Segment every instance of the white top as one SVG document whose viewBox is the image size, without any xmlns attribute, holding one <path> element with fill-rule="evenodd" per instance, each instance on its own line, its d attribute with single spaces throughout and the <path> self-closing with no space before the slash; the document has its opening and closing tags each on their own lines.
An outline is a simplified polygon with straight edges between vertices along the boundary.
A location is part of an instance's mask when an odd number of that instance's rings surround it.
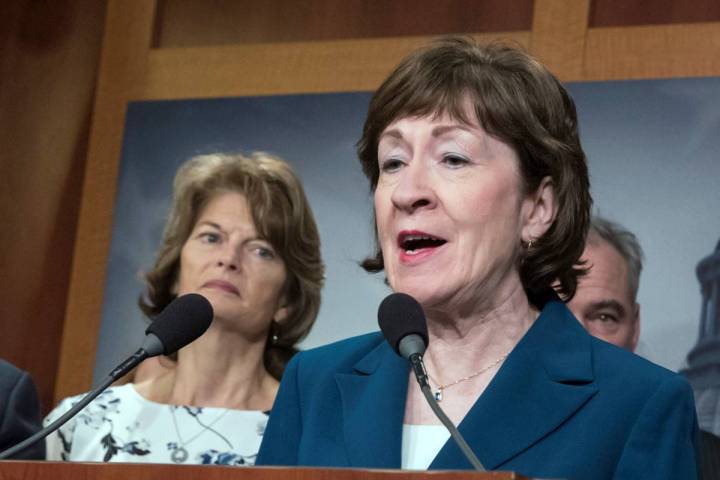
<svg viewBox="0 0 720 480">
<path fill-rule="evenodd" d="M 107 389 L 77 415 L 58 430 L 46 438 L 47 460 L 56 460 L 155 463 L 215 464 L 230 465 L 254 465 L 268 417 L 265 412 L 203 407 L 178 406 L 155 403 L 145 399 L 135 389 L 131 383 Z M 83 395 L 65 398 L 44 420 L 45 426 L 69 410 Z"/>
<path fill-rule="evenodd" d="M 426 470 L 430 465 L 449 438 L 451 433 L 442 425 L 425 425 L 403 424 L 401 460 L 401 469 Z"/>
</svg>

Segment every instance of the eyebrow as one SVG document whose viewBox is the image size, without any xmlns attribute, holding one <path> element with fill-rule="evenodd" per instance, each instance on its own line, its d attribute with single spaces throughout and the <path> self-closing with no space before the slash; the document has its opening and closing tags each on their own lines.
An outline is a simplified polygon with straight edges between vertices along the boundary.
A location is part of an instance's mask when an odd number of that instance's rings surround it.
<svg viewBox="0 0 720 480">
<path fill-rule="evenodd" d="M 450 131 L 455 130 L 460 130 L 468 132 L 471 132 L 470 127 L 464 125 L 460 123 L 456 123 L 458 124 L 441 125 L 434 127 L 432 131 L 431 130 L 431 135 L 436 138 Z M 379 139 L 381 139 L 386 136 L 398 139 L 402 139 L 404 138 L 401 131 L 396 128 L 384 131 L 380 136 Z"/>
<path fill-rule="evenodd" d="M 204 220 L 198 222 L 194 228 L 205 225 L 212 227 L 221 232 L 224 232 L 223 228 L 218 223 L 208 220 Z M 267 243 L 271 247 L 275 250 L 270 241 L 263 237 L 257 232 L 255 232 L 255 235 L 247 241 L 262 241 Z"/>
<path fill-rule="evenodd" d="M 609 299 L 607 300 L 603 300 L 596 302 L 592 303 L 587 309 L 589 311 L 595 311 L 599 310 L 608 309 L 615 310 L 617 314 L 621 317 L 625 317 L 627 313 L 624 307 L 616 300 Z"/>
<path fill-rule="evenodd" d="M 460 130 L 470 132 L 470 128 L 463 124 L 458 123 L 458 124 L 445 125 L 441 125 L 434 128 L 431 133 L 433 137 L 437 137 L 442 135 L 448 132 L 454 130 Z"/>
<path fill-rule="evenodd" d="M 204 220 L 199 222 L 198 222 L 196 226 L 205 225 L 210 226 L 218 230 L 222 230 L 221 226 L 218 224 L 214 222 L 208 220 Z"/>
</svg>

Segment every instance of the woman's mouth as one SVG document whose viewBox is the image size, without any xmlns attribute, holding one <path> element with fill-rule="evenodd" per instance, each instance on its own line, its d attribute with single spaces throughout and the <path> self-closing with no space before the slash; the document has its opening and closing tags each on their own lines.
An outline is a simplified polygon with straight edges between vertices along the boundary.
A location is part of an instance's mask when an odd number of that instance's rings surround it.
<svg viewBox="0 0 720 480">
<path fill-rule="evenodd" d="M 212 280 L 203 284 L 203 288 L 209 288 L 221 290 L 234 295 L 239 295 L 239 291 L 232 283 L 222 280 Z"/>
<path fill-rule="evenodd" d="M 448 242 L 445 239 L 422 231 L 402 231 L 398 236 L 398 246 L 400 250 L 400 255 L 402 263 L 408 263 L 419 260 L 428 256 L 437 251 L 435 250 Z"/>
</svg>

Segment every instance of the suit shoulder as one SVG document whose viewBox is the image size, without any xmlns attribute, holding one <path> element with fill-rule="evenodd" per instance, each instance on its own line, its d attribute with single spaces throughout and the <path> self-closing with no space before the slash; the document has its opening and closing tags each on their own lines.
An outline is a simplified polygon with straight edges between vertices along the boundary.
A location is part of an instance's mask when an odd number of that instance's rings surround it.
<svg viewBox="0 0 720 480">
<path fill-rule="evenodd" d="M 686 378 L 681 375 L 631 352 L 593 337 L 593 354 L 595 366 L 595 374 L 602 379 L 627 385 L 629 381 L 636 386 L 654 389 L 662 384 L 675 385 L 681 389 L 691 390 Z"/>
<path fill-rule="evenodd" d="M 15 383 L 19 377 L 20 377 L 26 373 L 11 363 L 0 358 L 0 382 L 4 384 L 5 383 Z"/>
<path fill-rule="evenodd" d="M 322 346 L 306 350 L 298 353 L 292 360 L 299 365 L 302 363 L 302 369 L 309 368 L 316 372 L 331 369 L 337 372 L 344 372 L 352 369 L 353 365 L 377 347 L 385 342 L 384 338 L 380 332 L 374 332 L 342 340 Z"/>
<path fill-rule="evenodd" d="M 0 359 L 0 404 L 8 400 L 14 392 L 19 392 L 23 393 L 30 390 L 32 388 L 32 381 L 28 373 L 12 364 L 4 360 Z"/>
</svg>

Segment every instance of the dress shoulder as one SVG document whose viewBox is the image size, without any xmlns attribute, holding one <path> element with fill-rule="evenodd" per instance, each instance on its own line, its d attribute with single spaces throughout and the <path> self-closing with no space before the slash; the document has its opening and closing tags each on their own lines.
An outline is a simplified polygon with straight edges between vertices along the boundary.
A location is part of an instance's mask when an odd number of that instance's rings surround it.
<svg viewBox="0 0 720 480">
<path fill-rule="evenodd" d="M 250 465 L 254 463 L 268 418 L 264 412 L 218 408 L 161 404 L 146 399 L 137 392 L 132 384 L 109 388 L 47 440 L 49 460 L 121 462 Z M 81 399 L 80 395 L 63 400 L 46 419 L 46 423 L 52 421 L 67 411 Z"/>
<path fill-rule="evenodd" d="M 130 389 L 134 388 L 129 384 L 111 387 L 104 391 L 87 406 L 55 431 L 46 437 L 46 460 L 73 460 L 74 444 L 76 430 L 79 424 L 91 428 L 97 429 L 101 425 L 113 422 L 113 417 L 118 414 L 118 408 L 123 403 L 128 404 L 135 400 Z M 76 405 L 87 393 L 64 398 L 43 420 L 43 427 L 46 427 L 60 418 Z"/>
</svg>

